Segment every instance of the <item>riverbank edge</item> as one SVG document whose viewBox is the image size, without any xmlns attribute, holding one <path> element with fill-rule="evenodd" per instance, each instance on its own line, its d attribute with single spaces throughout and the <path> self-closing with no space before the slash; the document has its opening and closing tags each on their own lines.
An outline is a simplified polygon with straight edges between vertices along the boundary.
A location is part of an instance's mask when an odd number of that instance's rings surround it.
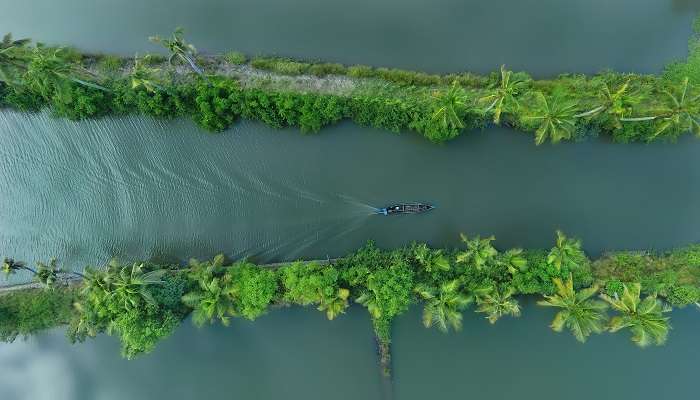
<svg viewBox="0 0 700 400">
<path fill-rule="evenodd" d="M 359 125 L 395 132 L 415 131 L 433 142 L 445 142 L 473 129 L 499 124 L 535 134 L 536 143 L 578 140 L 602 134 L 609 135 L 617 142 L 673 141 L 683 134 L 695 130 L 692 120 L 698 118 L 696 106 L 676 124 L 668 94 L 682 93 L 686 88 L 693 94 L 700 82 L 700 21 L 698 17 L 687 61 L 670 64 L 663 75 L 642 75 L 606 71 L 597 75 L 563 74 L 552 79 L 532 80 L 527 73 L 504 70 L 484 76 L 468 73 L 437 75 L 405 70 L 298 61 L 286 58 L 256 57 L 251 60 L 241 53 L 231 52 L 221 55 L 193 56 L 201 76 L 186 65 L 171 65 L 165 57 L 155 54 L 139 60 L 102 54 L 84 54 L 74 50 L 64 50 L 60 58 L 84 70 L 91 87 L 72 81 L 68 85 L 56 84 L 37 91 L 37 74 L 17 75 L 17 85 L 0 87 L 0 105 L 25 111 L 51 107 L 57 116 L 77 120 L 111 115 L 140 114 L 161 118 L 190 117 L 207 131 L 223 131 L 240 118 L 261 121 L 274 128 L 299 127 L 304 132 L 317 132 L 325 126 L 348 118 Z M 689 78 L 689 87 L 682 88 L 684 78 Z M 55 49 L 42 48 L 37 54 Z M 107 90 L 98 90 L 93 85 L 99 85 Z"/>
</svg>

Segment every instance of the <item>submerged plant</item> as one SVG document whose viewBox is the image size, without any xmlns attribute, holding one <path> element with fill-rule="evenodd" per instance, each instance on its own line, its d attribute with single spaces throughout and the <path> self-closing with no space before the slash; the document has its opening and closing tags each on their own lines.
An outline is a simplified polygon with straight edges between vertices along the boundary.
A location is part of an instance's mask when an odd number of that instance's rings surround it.
<svg viewBox="0 0 700 400">
<path fill-rule="evenodd" d="M 624 286 L 622 296 L 618 297 L 616 293 L 614 297 L 601 293 L 601 298 L 610 304 L 612 308 L 621 314 L 610 319 L 609 328 L 612 333 L 627 328 L 632 332 L 632 341 L 641 347 L 646 347 L 652 344 L 661 345 L 665 343 L 670 329 L 669 318 L 662 315 L 671 310 L 653 295 L 648 296 L 642 300 L 640 296 L 641 286 L 638 282 Z"/>
<path fill-rule="evenodd" d="M 559 277 L 553 280 L 557 290 L 555 294 L 550 296 L 544 295 L 545 300 L 539 301 L 539 305 L 559 308 L 560 310 L 556 315 L 550 326 L 555 332 L 560 332 L 565 328 L 571 331 L 575 338 L 581 342 L 585 342 L 591 334 L 603 332 L 607 318 L 606 312 L 607 304 L 602 301 L 591 299 L 598 291 L 598 288 L 595 286 L 577 291 L 573 289 L 573 281 L 571 277 L 564 283 Z"/>
</svg>

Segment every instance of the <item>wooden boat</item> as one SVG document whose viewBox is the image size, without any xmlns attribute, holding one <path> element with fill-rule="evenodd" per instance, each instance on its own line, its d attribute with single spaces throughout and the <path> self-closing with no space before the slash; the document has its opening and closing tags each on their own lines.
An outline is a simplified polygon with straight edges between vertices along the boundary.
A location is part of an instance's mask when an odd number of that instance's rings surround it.
<svg viewBox="0 0 700 400">
<path fill-rule="evenodd" d="M 418 203 L 402 203 L 388 206 L 377 210 L 377 213 L 387 216 L 389 215 L 406 214 L 416 214 L 426 212 L 434 209 L 434 206 L 428 204 Z"/>
</svg>

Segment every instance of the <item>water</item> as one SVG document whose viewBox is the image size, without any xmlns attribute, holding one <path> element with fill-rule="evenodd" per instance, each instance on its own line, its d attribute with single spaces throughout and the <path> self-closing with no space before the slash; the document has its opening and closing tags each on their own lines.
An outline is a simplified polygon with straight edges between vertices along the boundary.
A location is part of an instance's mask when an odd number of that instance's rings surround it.
<svg viewBox="0 0 700 400">
<path fill-rule="evenodd" d="M 180 260 L 192 256 L 209 257 L 219 252 L 266 261 L 342 255 L 370 238 L 387 247 L 422 239 L 438 246 L 457 246 L 458 232 L 496 234 L 499 246 L 550 247 L 556 227 L 582 238 L 590 255 L 621 248 L 667 248 L 698 241 L 698 159 L 700 140 L 685 137 L 679 144 L 616 145 L 600 139 L 578 144 L 534 147 L 531 136 L 504 129 L 471 132 L 444 146 L 432 145 L 412 134 L 398 136 L 344 123 L 313 136 L 301 136 L 294 130 L 273 131 L 257 123 L 243 122 L 221 135 L 203 134 L 188 121 L 163 121 L 134 117 L 71 123 L 46 116 L 0 112 L 0 253 L 31 261 L 55 256 L 71 266 L 103 263 L 112 257 Z M 491 71 L 502 63 L 543 77 L 563 72 L 594 72 L 607 67 L 626 71 L 659 72 L 664 64 L 684 55 L 692 17 L 700 8 L 696 0 L 585 0 L 411 1 L 353 2 L 301 0 L 292 3 L 278 0 L 223 2 L 149 1 L 35 0 L 1 4 L 0 26 L 20 36 L 125 54 L 156 49 L 144 37 L 183 25 L 194 43 L 211 53 L 228 49 L 443 72 L 462 70 Z M 316 311 L 295 308 L 275 311 L 254 323 L 235 321 L 232 327 L 195 330 L 188 321 L 151 355 L 129 362 L 119 359 L 117 341 L 106 336 L 79 346 L 68 346 L 60 330 L 15 344 L 0 344 L 0 399 L 73 400 L 231 398 L 257 399 L 288 398 L 388 399 L 378 372 L 369 318 L 356 306 L 332 324 Z M 458 397 L 545 399 L 602 397 L 647 399 L 696 397 L 694 341 L 700 322 L 694 309 L 675 311 L 669 345 L 640 351 L 623 334 L 595 337 L 585 346 L 548 330 L 553 311 L 527 306 L 523 318 L 489 325 L 479 315 L 466 314 L 464 333 L 447 335 L 421 328 L 418 308 L 397 320 L 394 332 L 394 399 Z M 426 215 L 390 218 L 370 215 L 372 207 L 407 200 L 433 202 L 439 208 Z"/>
<path fill-rule="evenodd" d="M 495 70 L 503 63 L 516 70 L 524 69 L 538 76 L 547 76 L 565 72 L 596 72 L 605 68 L 649 73 L 659 71 L 669 60 L 684 56 L 693 16 L 700 8 L 696 0 L 542 0 L 381 0 L 354 0 L 351 5 L 344 0 L 241 0 L 235 1 L 199 0 L 195 8 L 189 0 L 61 0 L 33 0 L 21 2 L 2 0 L 1 29 L 51 43 L 71 44 L 90 51 L 107 51 L 129 54 L 159 49 L 146 39 L 153 34 L 167 35 L 177 26 L 185 27 L 191 40 L 199 49 L 214 52 L 236 49 L 251 54 L 276 54 L 354 64 L 360 63 L 437 72 L 471 71 L 486 72 Z"/>
</svg>

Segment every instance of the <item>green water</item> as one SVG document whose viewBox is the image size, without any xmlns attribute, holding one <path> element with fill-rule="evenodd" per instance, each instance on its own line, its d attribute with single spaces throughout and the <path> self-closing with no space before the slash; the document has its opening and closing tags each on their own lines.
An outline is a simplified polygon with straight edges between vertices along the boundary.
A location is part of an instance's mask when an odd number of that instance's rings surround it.
<svg viewBox="0 0 700 400">
<path fill-rule="evenodd" d="M 344 123 L 311 137 L 292 130 L 277 131 L 245 121 L 219 136 L 201 133 L 188 121 L 163 121 L 134 117 L 72 123 L 41 114 L 30 115 L 1 111 L 0 120 L 0 242 L 0 253 L 31 261 L 55 256 L 69 265 L 99 264 L 115 256 L 123 259 L 208 257 L 222 251 L 234 257 L 249 256 L 260 262 L 342 255 L 370 238 L 387 247 L 422 239 L 438 246 L 457 245 L 458 232 L 496 234 L 499 246 L 550 247 L 556 227 L 581 237 L 589 254 L 624 248 L 668 248 L 700 240 L 699 140 L 686 137 L 678 144 L 617 145 L 601 140 L 556 146 L 534 147 L 531 136 L 504 129 L 471 132 L 444 146 L 432 145 L 411 134 L 397 136 Z M 693 342 L 700 322 L 694 309 L 673 312 L 674 328 L 668 346 L 640 351 L 623 335 L 594 337 L 585 347 L 548 329 L 551 311 L 527 306 L 522 319 L 503 321 L 492 327 L 478 315 L 466 314 L 464 332 L 445 336 L 422 328 L 417 308 L 397 321 L 394 337 L 394 380 L 391 389 L 379 378 L 369 318 L 359 307 L 331 324 L 313 310 L 289 309 L 275 311 L 254 323 L 236 321 L 232 327 L 195 330 L 188 321 L 152 354 L 131 362 L 120 360 L 117 341 L 106 336 L 80 346 L 69 346 L 60 331 L 0 347 L 0 400 L 216 399 L 363 399 L 486 398 L 490 399 L 695 398 L 694 366 L 699 355 Z M 2 6 L 1 28 L 49 42 L 74 44 L 85 50 L 124 52 L 155 50 L 144 38 L 182 24 L 199 47 L 213 52 L 233 48 L 252 53 L 269 53 L 442 72 L 461 70 L 491 71 L 502 63 L 542 76 L 565 72 L 594 72 L 607 67 L 628 71 L 658 72 L 666 62 L 684 56 L 691 20 L 700 7 L 695 1 L 624 0 L 372 1 L 345 2 L 324 0 L 198 1 L 197 6 L 185 1 L 36 0 Z M 427 215 L 387 218 L 371 215 L 372 207 L 403 200 L 428 201 L 439 207 Z"/>
</svg>

